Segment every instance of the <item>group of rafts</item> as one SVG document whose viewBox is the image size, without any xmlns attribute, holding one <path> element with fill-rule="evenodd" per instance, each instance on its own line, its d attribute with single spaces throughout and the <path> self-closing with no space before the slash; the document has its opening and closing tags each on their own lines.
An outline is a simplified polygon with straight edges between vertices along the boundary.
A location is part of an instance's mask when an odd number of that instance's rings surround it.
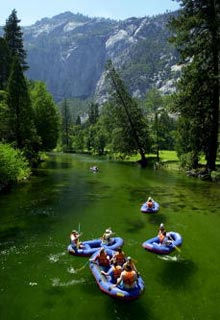
<svg viewBox="0 0 220 320">
<path fill-rule="evenodd" d="M 77 230 L 73 230 L 70 236 L 71 242 L 68 246 L 69 253 L 75 256 L 79 256 L 90 257 L 89 262 L 89 267 L 95 279 L 98 286 L 102 292 L 114 298 L 117 298 L 123 300 L 133 300 L 138 298 L 144 292 L 145 286 L 143 279 L 135 267 L 135 261 L 130 257 L 126 257 L 122 249 L 124 241 L 119 237 L 114 237 L 111 228 L 107 228 L 102 237 L 98 239 L 91 240 L 80 242 L 79 240 L 80 234 Z M 172 232 L 166 232 L 163 224 L 161 224 L 159 230 L 158 235 L 146 241 L 142 244 L 143 248 L 153 253 L 162 254 L 170 254 L 174 249 L 180 250 L 179 247 L 182 243 L 182 238 L 179 233 L 171 231 Z M 152 199 L 147 200 L 153 204 L 148 207 L 147 203 L 141 206 L 141 211 L 147 213 L 158 212 L 159 208 L 159 204 Z"/>
<path fill-rule="evenodd" d="M 151 252 L 158 254 L 166 255 L 170 253 L 175 250 L 180 251 L 179 247 L 181 246 L 183 241 L 182 237 L 179 233 L 172 231 L 167 232 L 164 227 L 164 223 L 161 223 L 159 228 L 158 235 L 150 239 L 145 241 L 142 245 L 145 249 Z M 149 214 L 158 212 L 160 207 L 158 202 L 152 199 L 154 198 L 149 197 L 147 201 L 143 203 L 140 210 L 144 213 L 149 213 Z"/>
</svg>

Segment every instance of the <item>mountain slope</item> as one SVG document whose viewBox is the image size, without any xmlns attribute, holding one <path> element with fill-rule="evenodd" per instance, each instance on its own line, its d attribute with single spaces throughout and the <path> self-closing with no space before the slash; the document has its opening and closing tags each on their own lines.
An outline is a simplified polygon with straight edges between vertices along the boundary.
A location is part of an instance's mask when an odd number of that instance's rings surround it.
<svg viewBox="0 0 220 320">
<path fill-rule="evenodd" d="M 172 67 L 176 64 L 177 55 L 167 40 L 169 33 L 166 27 L 167 22 L 171 14 L 165 14 L 154 17 L 132 18 L 122 21 L 117 21 L 101 18 L 89 18 L 82 15 L 66 12 L 51 18 L 42 19 L 31 26 L 23 29 L 25 47 L 28 53 L 28 63 L 30 67 L 26 74 L 31 79 L 45 81 L 54 98 L 59 101 L 65 97 L 69 98 L 74 97 L 86 98 L 95 96 L 98 101 L 102 101 L 106 93 L 106 85 L 104 79 L 105 64 L 108 59 L 112 59 L 114 66 L 118 68 L 131 93 L 135 96 L 143 97 L 148 89 L 155 85 L 159 88 L 163 88 L 173 77 Z"/>
</svg>

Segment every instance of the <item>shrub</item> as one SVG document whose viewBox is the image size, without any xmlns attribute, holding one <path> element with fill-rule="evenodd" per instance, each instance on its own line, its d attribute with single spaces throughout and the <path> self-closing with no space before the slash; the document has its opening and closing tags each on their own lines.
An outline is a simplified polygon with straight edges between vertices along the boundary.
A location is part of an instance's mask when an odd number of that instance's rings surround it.
<svg viewBox="0 0 220 320">
<path fill-rule="evenodd" d="M 23 155 L 21 151 L 14 149 L 11 145 L 7 144 L 0 143 L 0 184 L 3 186 L 22 180 L 26 178 L 30 175 L 30 169 L 28 163 L 28 162 Z"/>
</svg>

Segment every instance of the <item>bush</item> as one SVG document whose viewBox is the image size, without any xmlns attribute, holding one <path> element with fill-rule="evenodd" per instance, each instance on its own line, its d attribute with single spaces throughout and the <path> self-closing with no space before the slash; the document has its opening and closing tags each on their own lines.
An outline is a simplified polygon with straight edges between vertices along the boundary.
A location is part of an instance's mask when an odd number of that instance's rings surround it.
<svg viewBox="0 0 220 320">
<path fill-rule="evenodd" d="M 28 162 L 24 157 L 21 151 L 14 149 L 11 145 L 7 144 L 0 143 L 0 185 L 2 186 L 6 186 L 12 183 L 22 180 L 26 178 L 30 175 L 30 169 L 28 163 Z"/>
</svg>

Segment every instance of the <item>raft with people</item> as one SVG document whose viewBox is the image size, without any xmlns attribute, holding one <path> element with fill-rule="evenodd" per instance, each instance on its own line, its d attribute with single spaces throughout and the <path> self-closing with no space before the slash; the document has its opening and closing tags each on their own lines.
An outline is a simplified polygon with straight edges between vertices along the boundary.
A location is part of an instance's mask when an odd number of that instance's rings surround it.
<svg viewBox="0 0 220 320">
<path fill-rule="evenodd" d="M 106 274 L 110 271 L 111 265 L 102 267 L 97 260 L 97 256 L 101 253 L 98 251 L 91 256 L 89 263 L 89 267 L 91 272 L 94 277 L 99 288 L 103 293 L 113 298 L 121 300 L 134 300 L 140 297 L 143 292 L 145 288 L 144 282 L 141 276 L 137 274 L 126 267 L 120 267 L 122 271 L 120 272 L 128 273 L 132 273 L 132 278 L 134 273 L 136 277 L 134 283 L 131 288 L 125 288 L 123 284 L 124 279 L 121 284 L 121 282 L 117 284 L 117 279 L 115 282 L 113 277 Z M 114 251 L 107 249 L 106 248 L 105 252 L 108 256 L 110 260 L 114 254 Z M 118 275 L 118 279 L 120 280 L 120 275 Z M 131 281 L 130 279 L 127 280 Z"/>
<path fill-rule="evenodd" d="M 79 256 L 90 256 L 100 249 L 102 247 L 112 250 L 115 250 L 120 247 L 123 246 L 124 240 L 120 237 L 112 237 L 111 240 L 111 242 L 105 244 L 102 239 L 96 239 L 84 241 L 80 242 L 80 244 L 79 246 L 71 244 L 69 244 L 67 248 L 68 252 L 72 255 Z"/>
<path fill-rule="evenodd" d="M 142 247 L 148 251 L 153 253 L 166 255 L 169 254 L 175 250 L 180 251 L 180 248 L 178 248 L 182 245 L 183 241 L 182 237 L 179 233 L 171 231 L 170 232 L 166 232 L 167 241 L 165 241 L 162 243 L 161 244 L 159 236 L 154 237 L 142 243 Z"/>
<path fill-rule="evenodd" d="M 149 197 L 147 201 L 144 203 L 142 205 L 140 210 L 142 211 L 140 212 L 147 213 L 157 213 L 159 211 L 159 207 L 160 207 L 159 203 L 154 200 L 150 197 Z"/>
<path fill-rule="evenodd" d="M 92 166 L 91 168 L 90 166 L 90 170 L 93 172 L 98 172 L 99 170 L 100 169 L 96 166 Z"/>
</svg>

